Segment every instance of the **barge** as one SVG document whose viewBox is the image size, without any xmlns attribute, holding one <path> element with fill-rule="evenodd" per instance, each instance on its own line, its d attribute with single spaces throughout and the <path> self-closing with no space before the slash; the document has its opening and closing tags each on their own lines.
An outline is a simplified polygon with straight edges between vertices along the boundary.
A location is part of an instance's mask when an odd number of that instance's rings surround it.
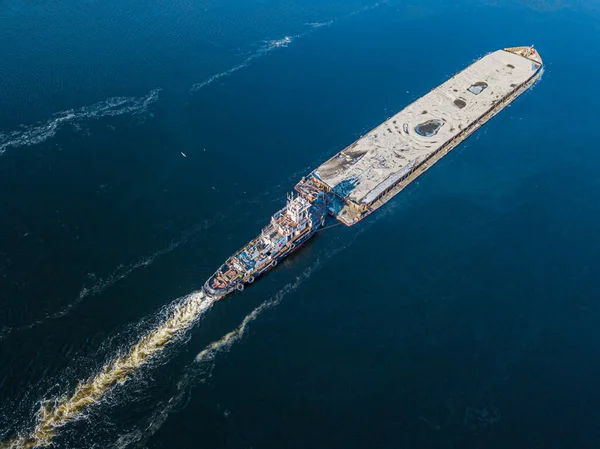
<svg viewBox="0 0 600 449">
<path fill-rule="evenodd" d="M 354 225 L 386 203 L 410 183 L 470 135 L 532 85 L 542 72 L 542 59 L 533 46 L 508 48 L 491 53 L 481 58 L 442 84 L 414 102 L 335 155 L 305 177 L 295 186 L 295 190 L 312 202 L 318 192 L 326 192 L 329 199 L 329 213 L 347 226 Z"/>
</svg>

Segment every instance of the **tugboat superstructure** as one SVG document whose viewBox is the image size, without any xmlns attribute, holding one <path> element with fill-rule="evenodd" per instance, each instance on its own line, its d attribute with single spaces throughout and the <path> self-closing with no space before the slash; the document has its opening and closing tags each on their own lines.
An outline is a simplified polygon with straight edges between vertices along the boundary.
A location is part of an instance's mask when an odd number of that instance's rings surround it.
<svg viewBox="0 0 600 449">
<path fill-rule="evenodd" d="M 314 235 L 324 224 L 327 214 L 325 194 L 320 194 L 312 204 L 302 196 L 289 195 L 286 206 L 272 216 L 269 225 L 262 230 L 259 236 L 254 239 L 228 259 L 202 287 L 205 294 L 216 299 L 221 299 L 228 294 L 236 290 L 242 291 L 247 284 L 251 284 L 260 276 L 276 266 L 278 262 L 287 256 Z"/>
</svg>

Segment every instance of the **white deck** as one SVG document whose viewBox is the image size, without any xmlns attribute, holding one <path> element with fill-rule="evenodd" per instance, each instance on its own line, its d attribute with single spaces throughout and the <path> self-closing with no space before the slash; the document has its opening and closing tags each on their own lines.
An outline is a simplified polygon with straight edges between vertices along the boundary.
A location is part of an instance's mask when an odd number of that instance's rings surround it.
<svg viewBox="0 0 600 449">
<path fill-rule="evenodd" d="M 499 50 L 480 59 L 404 109 L 377 127 L 316 169 L 313 174 L 337 193 L 354 203 L 368 205 L 411 170 L 484 114 L 498 102 L 532 77 L 540 66 L 531 60 L 507 51 Z M 428 137 L 417 134 L 418 126 L 433 120 L 441 124 L 435 134 Z M 482 82 L 488 85 L 478 94 L 470 92 L 471 86 Z"/>
</svg>

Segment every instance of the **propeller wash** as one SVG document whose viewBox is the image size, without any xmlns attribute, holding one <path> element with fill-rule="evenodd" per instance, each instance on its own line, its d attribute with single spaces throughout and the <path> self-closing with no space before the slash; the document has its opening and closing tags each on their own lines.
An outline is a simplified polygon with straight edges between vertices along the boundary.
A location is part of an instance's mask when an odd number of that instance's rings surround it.
<svg viewBox="0 0 600 449">
<path fill-rule="evenodd" d="M 155 358 L 164 347 L 185 333 L 212 304 L 213 300 L 206 298 L 202 292 L 197 292 L 191 294 L 175 305 L 167 319 L 159 326 L 143 336 L 126 354 L 118 356 L 108 363 L 93 377 L 79 383 L 72 394 L 57 398 L 53 401 L 45 401 L 38 412 L 37 423 L 31 434 L 19 437 L 0 447 L 4 448 L 25 449 L 50 445 L 58 430 L 62 427 L 83 417 L 83 413 L 87 407 L 101 400 L 112 388 L 129 380 L 140 367 Z"/>
</svg>

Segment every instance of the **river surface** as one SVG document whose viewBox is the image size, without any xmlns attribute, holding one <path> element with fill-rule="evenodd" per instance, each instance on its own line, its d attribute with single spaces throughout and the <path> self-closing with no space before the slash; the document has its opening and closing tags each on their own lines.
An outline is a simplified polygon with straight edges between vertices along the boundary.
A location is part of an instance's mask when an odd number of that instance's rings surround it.
<svg viewBox="0 0 600 449">
<path fill-rule="evenodd" d="M 62 448 L 505 448 L 593 448 L 600 442 L 600 232 L 600 146 L 597 133 L 600 86 L 600 2 L 593 0 L 517 1 L 231 0 L 6 2 L 0 3 L 0 418 L 0 446 L 16 448 L 47 444 Z M 345 146 L 476 59 L 501 47 L 535 44 L 546 65 L 540 81 L 373 216 L 350 229 L 340 225 L 326 230 L 245 292 L 214 304 L 194 293 L 226 258 L 260 231 L 300 177 Z"/>
</svg>

